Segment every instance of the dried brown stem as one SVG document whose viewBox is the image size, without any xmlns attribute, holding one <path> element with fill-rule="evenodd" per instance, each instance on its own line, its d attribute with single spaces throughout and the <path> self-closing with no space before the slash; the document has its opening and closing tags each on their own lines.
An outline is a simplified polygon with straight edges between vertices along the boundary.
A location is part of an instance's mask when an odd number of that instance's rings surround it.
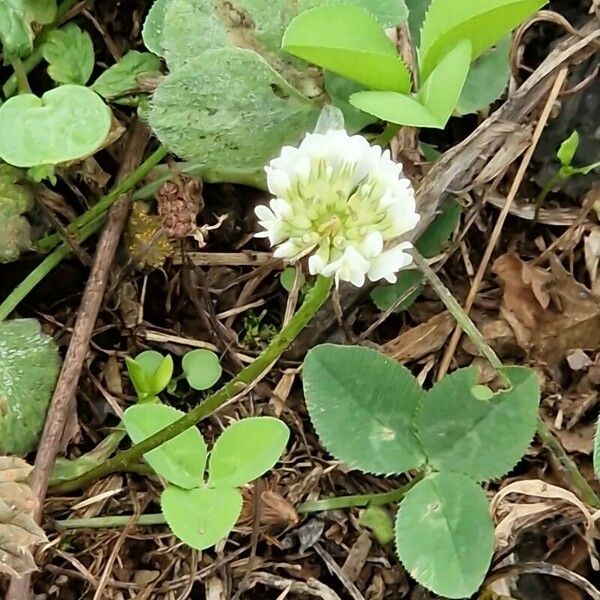
<svg viewBox="0 0 600 600">
<path fill-rule="evenodd" d="M 31 484 L 36 503 L 34 516 L 39 523 L 42 517 L 44 500 L 48 485 L 49 477 L 57 455 L 67 419 L 74 403 L 76 390 L 80 375 L 88 350 L 92 334 L 105 292 L 112 264 L 129 211 L 131 197 L 126 193 L 110 209 L 106 224 L 99 240 L 93 265 L 86 286 L 69 346 L 46 419 L 46 423 L 38 449 Z M 131 128 L 131 132 L 117 179 L 121 180 L 134 170 L 141 161 L 149 138 L 149 132 L 143 124 L 136 122 Z M 32 596 L 30 576 L 12 580 L 5 600 L 29 600 Z"/>
</svg>

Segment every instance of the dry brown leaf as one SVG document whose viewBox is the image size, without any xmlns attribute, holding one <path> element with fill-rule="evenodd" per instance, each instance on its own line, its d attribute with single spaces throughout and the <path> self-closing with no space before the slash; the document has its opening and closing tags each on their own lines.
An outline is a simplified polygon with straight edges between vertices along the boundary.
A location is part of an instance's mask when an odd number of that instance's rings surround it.
<svg viewBox="0 0 600 600">
<path fill-rule="evenodd" d="M 0 574 L 18 577 L 37 569 L 29 546 L 45 542 L 46 538 L 44 532 L 37 524 L 33 518 L 34 499 L 30 488 L 26 481 L 32 467 L 19 457 L 0 457 Z"/>
<path fill-rule="evenodd" d="M 520 531 L 542 521 L 550 515 L 556 513 L 564 516 L 566 509 L 576 509 L 583 515 L 587 541 L 591 559 L 593 564 L 598 565 L 593 539 L 597 534 L 594 517 L 588 509 L 572 492 L 539 480 L 530 479 L 517 481 L 508 485 L 500 490 L 494 497 L 491 504 L 491 512 L 495 516 L 497 523 L 495 531 L 495 542 L 497 550 L 504 548 L 516 539 Z M 507 502 L 506 497 L 511 494 L 544 499 L 539 502 L 530 503 L 520 502 Z"/>
<path fill-rule="evenodd" d="M 596 226 L 584 240 L 584 253 L 586 266 L 590 279 L 592 292 L 594 296 L 600 295 L 600 281 L 598 278 L 598 268 L 600 260 L 600 227 Z"/>
<path fill-rule="evenodd" d="M 401 362 L 417 360 L 440 349 L 453 329 L 455 322 L 452 316 L 447 312 L 443 312 L 432 317 L 427 321 L 402 333 L 396 338 L 386 343 L 383 347 L 384 352 L 394 359 Z"/>
</svg>

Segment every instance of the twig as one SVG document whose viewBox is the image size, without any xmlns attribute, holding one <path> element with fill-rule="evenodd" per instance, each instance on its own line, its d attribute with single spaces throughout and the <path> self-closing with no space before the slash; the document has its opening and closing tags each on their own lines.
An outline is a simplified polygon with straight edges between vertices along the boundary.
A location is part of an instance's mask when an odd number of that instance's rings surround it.
<svg viewBox="0 0 600 600">
<path fill-rule="evenodd" d="M 555 102 L 567 76 L 568 70 L 565 66 L 558 73 L 534 132 L 531 144 L 521 162 L 504 206 L 498 218 L 466 300 L 464 309 L 468 315 L 476 297 L 496 244 L 510 210 L 512 203 L 516 196 L 543 131 L 548 120 Z M 461 337 L 462 329 L 457 325 L 448 344 L 438 370 L 438 380 L 444 377 L 448 371 L 451 362 Z"/>
<path fill-rule="evenodd" d="M 36 500 L 34 516 L 39 523 L 43 512 L 43 504 L 51 471 L 60 445 L 68 415 L 73 406 L 77 386 L 82 368 L 88 352 L 89 344 L 108 281 L 111 267 L 129 211 L 129 195 L 121 197 L 110 210 L 105 228 L 99 240 L 94 262 L 81 303 L 69 346 L 47 416 L 46 422 L 36 457 L 35 465 L 31 481 L 33 496 Z M 149 138 L 149 132 L 143 124 L 137 122 L 133 125 L 118 178 L 122 180 L 141 160 Z M 21 579 L 13 578 L 5 600 L 24 600 L 31 597 L 31 577 L 25 577 Z"/>
</svg>

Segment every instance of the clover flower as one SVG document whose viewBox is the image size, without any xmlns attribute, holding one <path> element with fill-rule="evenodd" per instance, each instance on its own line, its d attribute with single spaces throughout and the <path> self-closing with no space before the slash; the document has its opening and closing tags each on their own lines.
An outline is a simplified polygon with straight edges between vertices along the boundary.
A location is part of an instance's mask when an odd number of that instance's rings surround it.
<svg viewBox="0 0 600 600">
<path fill-rule="evenodd" d="M 392 283 L 396 281 L 396 272 L 412 263 L 412 257 L 407 251 L 413 246 L 408 242 L 397 242 L 398 238 L 415 227 L 420 218 L 416 211 L 414 191 L 408 179 L 402 176 L 402 165 L 392 161 L 389 151 L 371 145 L 360 135 L 349 136 L 345 130 L 333 129 L 325 133 L 308 133 L 298 148 L 288 146 L 265 168 L 269 190 L 275 197 L 268 206 L 260 205 L 254 210 L 264 230 L 255 235 L 268 238 L 272 246 L 277 246 L 273 255 L 294 262 L 307 255 L 309 272 L 335 278 L 336 284 L 345 280 L 360 288 L 367 278 L 372 281 L 384 279 Z"/>
</svg>

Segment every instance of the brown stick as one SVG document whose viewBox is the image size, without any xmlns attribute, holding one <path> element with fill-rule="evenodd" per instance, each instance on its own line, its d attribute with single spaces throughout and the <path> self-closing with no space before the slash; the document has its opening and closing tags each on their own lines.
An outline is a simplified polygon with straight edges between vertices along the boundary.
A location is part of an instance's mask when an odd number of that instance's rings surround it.
<svg viewBox="0 0 600 600">
<path fill-rule="evenodd" d="M 99 240 L 93 265 L 86 286 L 71 339 L 56 388 L 47 414 L 45 426 L 38 449 L 31 484 L 36 503 L 34 516 L 37 521 L 41 520 L 50 473 L 53 467 L 68 416 L 74 403 L 76 390 L 80 375 L 88 350 L 92 334 L 105 292 L 112 264 L 130 208 L 130 196 L 128 194 L 121 197 L 110 209 L 106 224 Z M 135 122 L 132 127 L 119 172 L 117 177 L 119 182 L 139 165 L 149 139 L 149 132 L 143 124 Z M 19 579 L 13 577 L 5 600 L 29 600 L 32 596 L 30 575 Z"/>
</svg>

